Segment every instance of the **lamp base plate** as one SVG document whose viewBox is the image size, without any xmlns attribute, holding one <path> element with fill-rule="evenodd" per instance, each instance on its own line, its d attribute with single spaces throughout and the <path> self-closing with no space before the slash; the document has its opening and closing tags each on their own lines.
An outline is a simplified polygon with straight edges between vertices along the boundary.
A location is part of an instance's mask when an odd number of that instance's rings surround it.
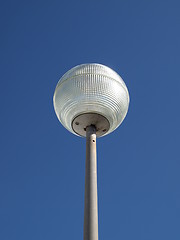
<svg viewBox="0 0 180 240">
<path fill-rule="evenodd" d="M 96 136 L 98 137 L 102 136 L 109 130 L 110 126 L 109 121 L 103 116 L 99 114 L 95 113 L 87 113 L 79 115 L 72 121 L 72 128 L 75 133 L 81 136 L 86 137 L 86 127 L 91 125 L 95 126 L 96 130 Z"/>
</svg>

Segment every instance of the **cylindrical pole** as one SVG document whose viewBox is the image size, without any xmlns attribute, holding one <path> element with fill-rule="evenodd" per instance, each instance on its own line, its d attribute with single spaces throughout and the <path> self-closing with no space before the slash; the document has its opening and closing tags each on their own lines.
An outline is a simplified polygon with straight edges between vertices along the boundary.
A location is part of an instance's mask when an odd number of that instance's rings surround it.
<svg viewBox="0 0 180 240">
<path fill-rule="evenodd" d="M 85 186 L 85 196 L 84 217 L 84 240 L 98 240 L 98 219 L 97 188 L 97 168 L 96 147 L 96 130 L 94 126 L 88 126 L 86 129 L 86 165 Z"/>
</svg>

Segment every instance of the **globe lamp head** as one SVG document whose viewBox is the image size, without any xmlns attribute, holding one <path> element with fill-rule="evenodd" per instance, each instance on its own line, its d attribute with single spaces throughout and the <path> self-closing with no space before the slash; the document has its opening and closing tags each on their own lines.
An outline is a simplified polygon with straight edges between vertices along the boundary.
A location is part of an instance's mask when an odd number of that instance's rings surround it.
<svg viewBox="0 0 180 240">
<path fill-rule="evenodd" d="M 122 122 L 127 114 L 129 103 L 129 94 L 126 85 L 120 76 L 114 71 L 108 67 L 100 64 L 96 64 L 85 64 L 79 65 L 66 72 L 59 81 L 56 87 L 53 99 L 54 109 L 59 120 L 64 127 L 75 135 L 86 136 L 86 126 L 94 125 L 96 129 L 96 133 L 97 137 L 103 136 L 108 134 L 115 130 Z"/>
</svg>

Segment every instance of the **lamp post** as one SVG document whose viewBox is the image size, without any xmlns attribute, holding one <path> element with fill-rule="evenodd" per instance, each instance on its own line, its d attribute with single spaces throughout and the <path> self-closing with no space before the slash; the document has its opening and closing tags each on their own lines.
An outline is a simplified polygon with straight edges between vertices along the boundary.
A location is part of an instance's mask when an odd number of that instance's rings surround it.
<svg viewBox="0 0 180 240">
<path fill-rule="evenodd" d="M 74 134 L 79 136 L 86 137 L 86 163 L 85 186 L 84 222 L 84 240 L 98 240 L 98 221 L 97 186 L 97 170 L 96 147 L 96 137 L 100 137 L 108 134 L 115 130 L 120 125 L 127 114 L 129 103 L 129 94 L 126 86 L 122 79 L 118 74 L 108 67 L 100 64 L 83 64 L 73 68 L 64 74 L 57 84 L 53 98 L 54 108 L 57 116 L 59 120 L 65 128 Z"/>
</svg>

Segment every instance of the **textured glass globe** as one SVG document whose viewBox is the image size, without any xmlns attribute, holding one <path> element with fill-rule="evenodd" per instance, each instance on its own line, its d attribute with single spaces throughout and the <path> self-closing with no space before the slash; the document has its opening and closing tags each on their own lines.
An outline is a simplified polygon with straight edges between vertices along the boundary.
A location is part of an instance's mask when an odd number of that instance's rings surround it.
<svg viewBox="0 0 180 240">
<path fill-rule="evenodd" d="M 126 86 L 124 82 L 120 76 L 114 71 L 108 67 L 100 64 L 83 64 L 75 67 L 65 73 L 59 81 L 56 87 L 53 99 L 54 107 L 57 116 L 62 125 L 66 128 L 71 132 L 77 135 L 85 136 L 85 133 L 79 132 L 73 126 L 81 126 L 78 119 L 82 122 L 86 128 L 86 124 L 96 125 L 96 122 L 104 121 L 103 125 L 101 130 L 101 124 L 99 124 L 99 136 L 105 135 L 113 131 L 121 124 L 127 113 L 129 104 L 129 94 Z M 99 120 L 93 118 L 97 115 Z M 93 115 L 92 123 L 90 122 Z"/>
</svg>

